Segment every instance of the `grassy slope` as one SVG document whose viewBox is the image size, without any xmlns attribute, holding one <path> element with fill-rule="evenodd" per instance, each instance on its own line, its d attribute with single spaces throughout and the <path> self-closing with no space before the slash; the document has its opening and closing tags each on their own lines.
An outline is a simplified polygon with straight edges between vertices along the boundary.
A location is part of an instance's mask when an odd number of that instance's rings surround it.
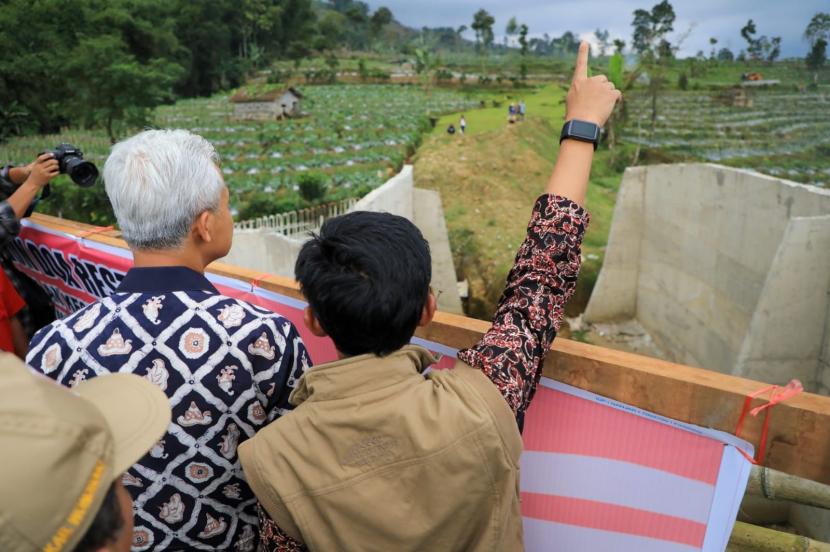
<svg viewBox="0 0 830 552">
<path fill-rule="evenodd" d="M 416 186 L 441 191 L 457 270 L 460 278 L 469 279 L 471 288 L 469 315 L 488 319 L 492 314 L 516 251 L 522 240 L 533 201 L 544 189 L 558 149 L 558 136 L 564 113 L 564 91 L 559 85 L 550 85 L 537 93 L 527 92 L 523 96 L 528 106 L 528 119 L 523 123 L 508 126 L 506 114 L 508 99 L 504 97 L 504 107 L 467 111 L 468 133 L 465 137 L 447 135 L 446 128 L 451 121 L 457 123 L 458 115 L 444 117 L 418 152 L 415 162 Z M 604 158 L 608 152 L 599 152 L 587 201 L 593 220 L 585 239 L 583 271 L 577 296 L 570 306 L 572 312 L 579 312 L 584 306 L 599 269 L 607 238 L 620 177 L 607 169 Z"/>
</svg>

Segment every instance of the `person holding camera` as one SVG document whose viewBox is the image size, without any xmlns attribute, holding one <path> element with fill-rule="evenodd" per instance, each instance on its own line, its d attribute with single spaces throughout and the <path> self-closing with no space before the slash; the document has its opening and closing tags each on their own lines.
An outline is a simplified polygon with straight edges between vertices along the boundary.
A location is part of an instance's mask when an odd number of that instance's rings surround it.
<svg viewBox="0 0 830 552">
<path fill-rule="evenodd" d="M 60 171 L 59 162 L 50 151 L 42 154 L 34 161 L 28 165 L 20 167 L 14 167 L 7 165 L 0 173 L 0 192 L 6 199 L 0 203 L 0 246 L 4 246 L 20 232 L 20 219 L 28 215 L 30 208 L 36 197 L 50 181 L 58 175 Z"/>
<path fill-rule="evenodd" d="M 8 165 L 0 170 L 0 241 L 0 287 L 0 350 L 14 353 L 21 358 L 25 358 L 29 340 L 38 328 L 54 319 L 54 313 L 46 294 L 12 266 L 11 260 L 4 254 L 7 244 L 21 231 L 20 219 L 29 215 L 35 199 L 60 171 L 59 162 L 52 152 L 42 154 L 30 164 L 19 167 Z"/>
<path fill-rule="evenodd" d="M 0 287 L 3 301 L 0 305 L 0 348 L 25 357 L 28 342 L 37 330 L 55 320 L 55 313 L 49 296 L 32 280 L 15 268 L 6 250 L 7 245 L 21 230 L 20 219 L 30 215 L 38 195 L 43 199 L 49 195 L 49 184 L 59 174 L 67 174 L 76 185 L 87 188 L 95 184 L 99 175 L 96 165 L 83 159 L 83 152 L 73 145 L 64 143 L 49 151 L 44 151 L 30 164 L 19 167 L 8 165 L 0 169 L 0 263 L 9 281 L 0 281 Z"/>
</svg>

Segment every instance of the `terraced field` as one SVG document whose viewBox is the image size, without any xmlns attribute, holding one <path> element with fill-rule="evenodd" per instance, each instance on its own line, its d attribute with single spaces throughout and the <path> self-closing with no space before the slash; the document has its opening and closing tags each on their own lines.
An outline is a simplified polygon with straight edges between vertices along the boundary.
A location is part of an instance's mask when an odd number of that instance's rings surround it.
<svg viewBox="0 0 830 552">
<path fill-rule="evenodd" d="M 830 187 L 830 95 L 822 93 L 766 92 L 749 92 L 753 103 L 751 107 L 735 107 L 723 105 L 713 93 L 700 92 L 670 93 L 660 99 L 658 118 L 654 133 L 650 129 L 650 102 L 646 96 L 629 96 L 629 125 L 623 136 L 624 141 L 655 149 L 673 158 L 691 160 L 704 160 L 753 169 L 763 173 L 814 185 Z"/>
<path fill-rule="evenodd" d="M 327 185 L 326 200 L 361 196 L 384 182 L 416 148 L 430 124 L 428 116 L 458 111 L 476 105 L 459 93 L 441 89 L 428 92 L 413 86 L 379 85 L 304 86 L 303 117 L 284 121 L 264 122 L 236 121 L 231 117 L 232 107 L 225 95 L 204 99 L 188 100 L 157 109 L 155 126 L 162 128 L 185 128 L 202 135 L 214 144 L 221 158 L 221 166 L 230 189 L 235 210 L 244 214 L 266 204 L 276 211 L 297 209 L 305 206 L 299 192 L 299 181 L 304 173 L 314 172 L 322 175 Z M 96 131 L 68 131 L 58 135 L 18 138 L 0 146 L 1 162 L 26 163 L 37 153 L 60 142 L 70 142 L 82 148 L 88 159 L 102 165 L 110 148 L 107 137 Z M 47 202 L 46 210 L 71 218 L 77 217 L 99 224 L 112 222 L 101 187 L 88 191 L 76 190 L 67 182 L 55 187 L 59 200 Z"/>
</svg>

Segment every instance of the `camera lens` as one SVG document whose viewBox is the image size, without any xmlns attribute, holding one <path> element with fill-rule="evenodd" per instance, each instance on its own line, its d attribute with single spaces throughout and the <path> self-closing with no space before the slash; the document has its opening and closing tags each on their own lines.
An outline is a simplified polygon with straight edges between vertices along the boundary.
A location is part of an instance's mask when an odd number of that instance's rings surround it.
<svg viewBox="0 0 830 552">
<path fill-rule="evenodd" d="M 94 185 L 99 175 L 99 172 L 94 164 L 76 156 L 65 157 L 66 172 L 75 183 L 82 187 L 90 187 Z"/>
</svg>

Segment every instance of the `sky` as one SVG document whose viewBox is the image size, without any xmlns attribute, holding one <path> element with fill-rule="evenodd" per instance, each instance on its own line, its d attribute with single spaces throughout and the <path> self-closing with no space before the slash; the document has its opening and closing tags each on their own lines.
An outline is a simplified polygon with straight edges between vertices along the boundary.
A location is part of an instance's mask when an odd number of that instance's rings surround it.
<svg viewBox="0 0 830 552">
<path fill-rule="evenodd" d="M 518 23 L 528 23 L 531 37 L 547 34 L 554 38 L 569 29 L 582 38 L 589 38 L 594 28 L 609 29 L 612 38 L 623 38 L 630 45 L 632 12 L 637 9 L 649 9 L 660 0 L 513 0 L 509 2 L 502 0 L 368 0 L 370 7 L 388 6 L 399 22 L 414 28 L 443 26 L 456 28 L 462 25 L 470 26 L 473 13 L 480 8 L 486 9 L 497 19 L 494 28 L 498 43 L 502 41 L 505 26 L 510 17 L 516 16 Z M 672 0 L 676 15 L 673 36 L 677 38 L 691 29 L 680 50 L 680 57 L 692 56 L 701 49 L 708 54 L 711 49 L 709 37 L 718 38 L 718 48 L 728 47 L 736 54 L 747 45 L 740 35 L 740 30 L 750 18 L 756 23 L 757 35 L 782 36 L 782 58 L 805 56 L 810 46 L 801 38 L 805 28 L 814 14 L 820 11 L 830 12 L 830 0 Z M 474 35 L 468 31 L 468 38 L 473 39 Z"/>
</svg>

